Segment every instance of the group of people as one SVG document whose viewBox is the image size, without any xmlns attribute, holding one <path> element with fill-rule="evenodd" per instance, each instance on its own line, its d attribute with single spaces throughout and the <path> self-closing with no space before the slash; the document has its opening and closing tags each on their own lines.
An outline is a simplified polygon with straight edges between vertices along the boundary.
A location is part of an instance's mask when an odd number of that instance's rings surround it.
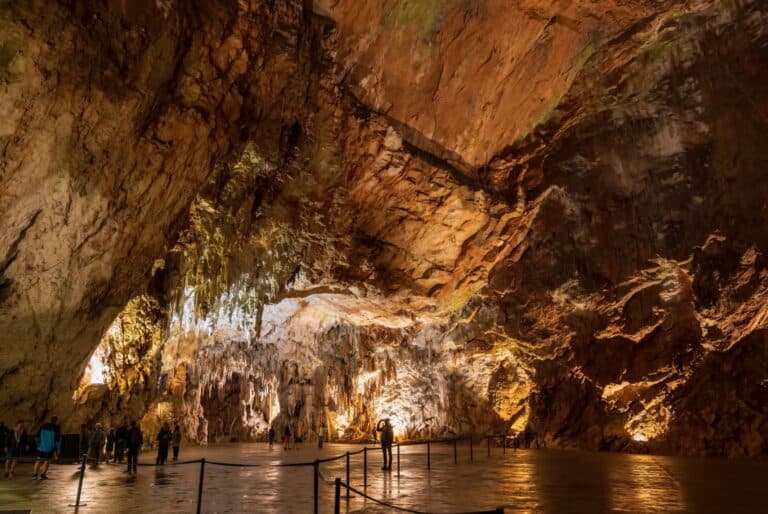
<svg viewBox="0 0 768 514">
<path fill-rule="evenodd" d="M 101 423 L 96 423 L 93 431 L 89 431 L 87 424 L 81 426 L 79 455 L 84 456 L 96 467 L 102 462 L 122 463 L 127 454 L 127 472 L 136 474 L 139 453 L 144 443 L 144 436 L 139 425 L 135 420 L 128 423 L 126 418 L 117 428 L 106 431 Z M 34 467 L 34 478 L 44 480 L 48 478 L 47 473 L 51 460 L 56 459 L 61 451 L 61 434 L 57 417 L 53 416 L 49 422 L 42 425 L 36 439 L 37 458 Z M 16 464 L 22 453 L 30 447 L 26 429 L 23 421 L 19 420 L 11 429 L 0 422 L 0 456 L 5 456 L 5 478 L 14 477 Z M 178 461 L 181 442 L 180 424 L 176 423 L 172 431 L 169 422 L 164 422 L 156 436 L 157 447 L 156 464 L 163 465 L 167 462 L 169 449 L 173 449 L 173 462 Z M 391 470 L 392 462 L 392 446 L 394 439 L 394 432 L 389 418 L 384 418 L 377 423 L 374 434 L 380 433 L 379 438 L 383 454 L 383 470 Z M 285 425 L 283 432 L 283 449 L 289 449 L 291 442 L 296 443 L 299 439 L 292 433 L 289 425 Z M 322 449 L 329 432 L 324 422 L 317 430 L 317 440 L 318 448 Z M 274 427 L 269 427 L 268 436 L 270 448 L 274 446 L 276 435 Z"/>
<path fill-rule="evenodd" d="M 302 441 L 297 434 L 291 432 L 290 426 L 286 424 L 283 430 L 282 441 L 284 450 L 287 450 L 292 447 L 295 448 L 296 444 Z M 323 449 L 323 444 L 327 437 L 328 431 L 324 422 L 323 421 L 317 431 L 318 441 L 317 439 L 318 448 Z M 276 432 L 274 427 L 270 426 L 268 430 L 268 438 L 269 448 L 272 449 L 276 440 Z"/>
<path fill-rule="evenodd" d="M 177 422 L 172 432 L 168 422 L 164 422 L 160 430 L 157 435 L 158 453 L 157 452 L 156 464 L 161 465 L 165 464 L 167 460 L 169 447 L 173 448 L 173 462 L 177 462 L 180 450 L 181 436 L 180 426 Z"/>
<path fill-rule="evenodd" d="M 286 424 L 283 430 L 282 441 L 284 450 L 291 448 L 291 443 L 293 443 L 293 448 L 296 448 L 296 443 L 301 442 L 297 435 L 293 434 L 288 424 Z M 269 448 L 272 449 L 274 445 L 276 438 L 276 432 L 273 426 L 269 426 L 268 435 Z"/>
<path fill-rule="evenodd" d="M 0 457 L 5 459 L 4 472 L 5 478 L 14 478 L 18 461 L 24 454 L 35 450 L 37 454 L 33 475 L 35 480 L 46 480 L 50 462 L 57 459 L 61 452 L 62 442 L 61 433 L 57 417 L 53 416 L 49 421 L 41 426 L 36 439 L 29 436 L 23 420 L 18 420 L 13 427 L 8 427 L 0 421 Z M 78 456 L 85 456 L 94 468 L 103 462 L 122 463 L 127 456 L 127 473 L 136 473 L 138 457 L 144 443 L 144 436 L 138 422 L 125 420 L 115 429 L 105 430 L 101 423 L 96 423 L 92 431 L 86 423 L 81 426 Z M 169 449 L 173 448 L 173 462 L 178 460 L 182 437 L 179 423 L 172 430 L 169 423 L 165 421 L 157 435 L 157 451 L 156 464 L 161 465 L 167 462 Z"/>
<path fill-rule="evenodd" d="M 139 453 L 144 443 L 144 435 L 138 423 L 133 420 L 129 425 L 128 420 L 124 420 L 118 428 L 105 431 L 101 423 L 97 423 L 93 432 L 90 432 L 85 424 L 81 426 L 80 443 L 80 455 L 86 454 L 95 467 L 101 462 L 123 463 L 123 458 L 127 456 L 127 473 L 136 473 L 136 467 Z M 168 422 L 164 422 L 156 436 L 157 446 L 156 464 L 161 465 L 167 463 L 169 449 L 173 447 L 173 460 L 177 462 L 181 443 L 181 432 L 179 423 L 172 431 Z"/>
<path fill-rule="evenodd" d="M 11 479 L 14 475 L 16 465 L 23 452 L 28 450 L 29 446 L 27 432 L 23 420 L 18 420 L 13 427 L 8 427 L 2 422 L 0 422 L 0 456 L 5 457 L 5 467 L 4 476 Z"/>
<path fill-rule="evenodd" d="M 96 423 L 92 433 L 87 424 L 81 425 L 80 442 L 80 456 L 85 455 L 93 466 L 97 466 L 102 462 L 122 463 L 124 458 L 127 457 L 127 473 L 135 473 L 138 456 L 144 442 L 143 434 L 139 425 L 136 420 L 129 422 L 125 418 L 117 429 L 110 429 L 106 431 L 101 423 Z"/>
<path fill-rule="evenodd" d="M 0 457 L 5 457 L 4 477 L 13 479 L 18 460 L 34 446 L 37 452 L 37 458 L 34 465 L 34 480 L 44 480 L 48 478 L 47 473 L 51 460 L 57 457 L 61 447 L 61 441 L 60 430 L 57 417 L 53 416 L 50 421 L 42 425 L 38 433 L 37 438 L 33 440 L 28 434 L 23 420 L 18 420 L 13 427 L 8 427 L 0 421 Z"/>
</svg>

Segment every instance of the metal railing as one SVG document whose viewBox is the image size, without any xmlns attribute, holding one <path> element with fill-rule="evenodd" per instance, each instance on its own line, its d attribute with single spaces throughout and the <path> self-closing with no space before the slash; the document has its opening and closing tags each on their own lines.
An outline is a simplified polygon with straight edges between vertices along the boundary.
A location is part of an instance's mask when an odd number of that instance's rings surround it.
<svg viewBox="0 0 768 514">
<path fill-rule="evenodd" d="M 308 462 L 269 464 L 256 464 L 213 461 L 203 458 L 194 460 L 175 462 L 174 465 L 200 464 L 197 493 L 196 512 L 201 514 L 206 469 L 206 465 L 243 468 L 264 467 L 313 467 L 313 513 L 319 514 L 319 484 L 321 480 L 335 486 L 334 501 L 334 512 L 338 513 L 342 486 L 346 491 L 346 502 L 351 499 L 350 491 L 374 502 L 393 509 L 416 514 L 430 514 L 425 512 L 397 506 L 372 497 L 351 485 L 351 457 L 363 454 L 363 491 L 368 487 L 368 450 L 381 450 L 380 446 L 372 447 L 366 446 L 359 450 Z M 399 478 L 401 467 L 401 447 L 426 445 L 426 469 L 432 470 L 432 444 L 453 444 L 453 463 L 458 465 L 458 442 L 469 441 L 469 460 L 474 462 L 474 437 L 461 437 L 432 440 L 402 442 L 393 445 L 396 450 L 397 474 Z M 321 475 L 320 465 L 345 459 L 345 481 L 338 478 L 332 481 L 326 479 Z M 76 509 L 87 504 L 81 502 L 86 463 L 93 460 L 84 455 L 78 460 L 80 463 L 77 492 L 75 503 L 68 505 Z M 487 456 L 491 456 L 492 440 L 501 438 L 503 451 L 506 454 L 506 436 L 502 435 L 483 436 L 487 443 Z M 503 513 L 504 509 L 500 507 L 489 511 L 477 511 L 463 514 L 494 514 Z M 34 462 L 39 459 L 18 458 L 16 462 Z M 156 467 L 160 464 L 136 463 L 142 467 Z"/>
</svg>

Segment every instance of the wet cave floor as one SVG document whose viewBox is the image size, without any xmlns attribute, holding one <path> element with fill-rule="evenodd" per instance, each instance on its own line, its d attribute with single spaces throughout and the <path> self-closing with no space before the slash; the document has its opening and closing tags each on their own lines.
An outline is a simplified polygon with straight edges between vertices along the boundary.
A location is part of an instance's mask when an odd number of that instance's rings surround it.
<svg viewBox="0 0 768 514">
<path fill-rule="evenodd" d="M 598 513 L 603 512 L 765 512 L 768 507 L 768 463 L 759 461 L 706 459 L 546 450 L 516 450 L 493 448 L 489 459 L 485 445 L 474 445 L 474 461 L 470 463 L 468 444 L 458 445 L 458 464 L 453 464 L 453 447 L 449 444 L 432 445 L 431 470 L 426 470 L 426 446 L 402 447 L 400 475 L 381 471 L 381 456 L 378 450 L 369 451 L 367 494 L 403 507 L 438 513 L 485 510 L 503 506 L 506 512 Z M 315 460 L 357 450 L 360 446 L 331 444 L 321 451 L 308 444 L 285 452 L 280 445 L 271 450 L 263 443 L 182 448 L 181 460 L 205 459 L 219 461 L 264 464 L 254 469 L 206 465 L 202 511 L 208 513 L 243 512 L 276 513 L 312 513 L 313 472 L 311 467 L 276 467 L 272 464 Z M 171 464 L 161 467 L 141 467 L 135 479 L 124 473 L 124 465 L 105 465 L 86 471 L 80 513 L 195 512 L 200 465 Z M 71 512 L 77 489 L 77 465 L 52 465 L 48 481 L 32 481 L 30 464 L 20 465 L 13 479 L 0 479 L 0 510 L 29 509 L 36 512 Z M 350 502 L 342 501 L 342 512 L 392 512 L 354 495 Z M 320 512 L 333 512 L 333 487 L 320 481 Z M 362 489 L 363 455 L 351 457 L 351 485 Z M 321 465 L 325 478 L 344 477 L 344 459 Z M 154 454 L 143 453 L 139 462 L 154 462 Z"/>
</svg>

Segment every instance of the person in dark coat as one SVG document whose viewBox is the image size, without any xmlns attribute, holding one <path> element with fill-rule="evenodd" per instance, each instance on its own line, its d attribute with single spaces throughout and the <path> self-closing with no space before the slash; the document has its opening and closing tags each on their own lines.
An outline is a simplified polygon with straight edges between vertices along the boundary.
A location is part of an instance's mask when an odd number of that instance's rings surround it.
<svg viewBox="0 0 768 514">
<path fill-rule="evenodd" d="M 178 423 L 176 423 L 172 436 L 171 442 L 173 451 L 173 461 L 177 463 L 179 454 L 182 435 L 181 437 L 180 427 Z"/>
<path fill-rule="evenodd" d="M 4 444 L 6 440 L 8 435 L 11 431 L 5 424 L 3 421 L 0 421 L 0 444 L 0 458 L 7 457 L 7 453 Z"/>
<path fill-rule="evenodd" d="M 127 445 L 128 467 L 127 472 L 136 474 L 137 465 L 139 452 L 143 443 L 143 435 L 141 430 L 136 421 L 132 421 L 131 426 L 127 434 Z"/>
<path fill-rule="evenodd" d="M 79 458 L 88 453 L 91 435 L 90 431 L 86 422 L 81 424 L 79 439 Z"/>
<path fill-rule="evenodd" d="M 107 434 L 106 450 L 105 459 L 108 463 L 111 460 L 114 454 L 116 434 L 114 429 L 111 427 Z"/>
<path fill-rule="evenodd" d="M 377 431 L 381 432 L 380 438 L 383 455 L 383 470 L 391 470 L 392 460 L 392 446 L 394 439 L 394 431 L 389 418 L 384 418 L 377 423 Z"/>
<path fill-rule="evenodd" d="M 7 432 L 3 445 L 6 457 L 5 466 L 5 478 L 13 478 L 17 461 L 17 460 L 21 455 L 24 441 L 23 440 L 25 434 L 24 425 L 22 420 L 18 420 L 16 426 Z"/>
<path fill-rule="evenodd" d="M 124 419 L 118 428 L 115 433 L 115 449 L 114 462 L 122 462 L 127 446 L 129 432 L 130 430 L 127 420 Z"/>
<path fill-rule="evenodd" d="M 173 436 L 168 423 L 164 422 L 160 430 L 157 435 L 158 449 L 156 460 L 156 464 L 161 465 L 165 464 L 167 460 L 169 447 Z"/>
<path fill-rule="evenodd" d="M 285 429 L 284 427 L 283 438 L 284 450 L 287 450 L 289 446 L 291 439 L 291 431 L 288 425 L 286 423 Z"/>
</svg>

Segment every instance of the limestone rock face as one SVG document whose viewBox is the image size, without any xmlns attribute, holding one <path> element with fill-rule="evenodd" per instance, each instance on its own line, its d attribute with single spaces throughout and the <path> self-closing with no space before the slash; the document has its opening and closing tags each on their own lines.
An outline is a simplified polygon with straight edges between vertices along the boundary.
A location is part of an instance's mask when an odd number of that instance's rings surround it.
<svg viewBox="0 0 768 514">
<path fill-rule="evenodd" d="M 2 131 L 0 286 L 0 403 L 16 412 L 63 413 L 71 400 L 78 406 L 67 422 L 140 415 L 149 429 L 167 417 L 181 418 L 189 440 L 262 438 L 268 426 L 288 424 L 306 438 L 324 421 L 334 437 L 366 438 L 379 418 L 390 415 L 401 438 L 484 432 L 519 432 L 523 444 L 706 455 L 753 456 L 768 453 L 768 260 L 766 149 L 763 135 L 768 125 L 768 9 L 764 2 L 575 2 L 388 0 L 369 1 L 207 3 L 191 13 L 172 2 L 58 9 L 56 18 L 30 7 L 2 13 L 0 64 Z M 88 378 L 104 367 L 104 380 Z"/>
<path fill-rule="evenodd" d="M 257 120 L 279 148 L 279 127 L 297 119 L 304 87 L 300 71 L 305 64 L 298 41 L 302 19 L 301 8 L 282 2 L 204 2 L 194 8 L 176 7 L 175 2 L 84 2 L 70 8 L 49 1 L 10 2 L 1 7 L 0 96 L 0 220 L 0 309 L 2 409 L 38 419 L 50 411 L 65 409 L 95 344 L 129 299 L 144 288 L 155 259 L 162 257 L 176 237 L 193 198 L 212 172 L 212 164 L 225 157 L 247 137 Z"/>
</svg>

